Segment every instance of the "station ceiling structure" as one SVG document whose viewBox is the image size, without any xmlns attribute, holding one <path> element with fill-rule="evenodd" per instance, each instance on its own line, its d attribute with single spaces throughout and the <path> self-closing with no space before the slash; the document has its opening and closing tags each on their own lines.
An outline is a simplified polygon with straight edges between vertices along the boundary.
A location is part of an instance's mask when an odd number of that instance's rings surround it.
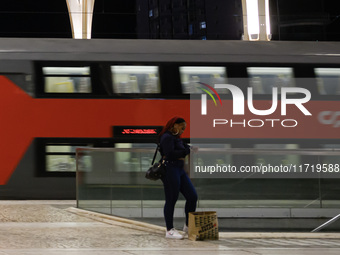
<svg viewBox="0 0 340 255">
<path fill-rule="evenodd" d="M 94 38 L 127 39 L 175 39 L 216 40 L 274 40 L 307 41 L 340 41 L 340 1 L 328 0 L 232 0 L 228 1 L 220 0 L 126 0 L 70 0 L 48 1 L 38 0 L 34 1 L 8 0 L 3 0 L 0 12 L 0 37 L 70 38 L 90 38 Z"/>
</svg>

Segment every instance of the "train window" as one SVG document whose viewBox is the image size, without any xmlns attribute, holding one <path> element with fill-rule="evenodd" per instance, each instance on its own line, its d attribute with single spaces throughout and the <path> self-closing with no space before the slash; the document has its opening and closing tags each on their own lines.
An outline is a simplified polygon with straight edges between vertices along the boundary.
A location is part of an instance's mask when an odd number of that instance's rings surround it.
<svg viewBox="0 0 340 255">
<path fill-rule="evenodd" d="M 226 71 L 226 67 L 215 67 L 181 66 L 180 69 L 181 82 L 182 86 L 182 90 L 184 94 L 201 93 L 203 91 L 199 88 L 203 86 L 200 82 L 208 85 L 213 87 L 216 84 L 227 84 Z M 230 90 L 226 89 L 216 89 L 217 92 L 221 94 L 228 94 Z"/>
<path fill-rule="evenodd" d="M 317 79 L 317 86 L 320 94 L 323 95 L 339 95 L 340 93 L 340 68 L 316 68 L 314 69 Z"/>
<path fill-rule="evenodd" d="M 91 93 L 92 91 L 90 73 L 90 67 L 86 66 L 87 67 L 43 67 L 43 73 L 45 81 L 44 90 L 45 93 Z"/>
<path fill-rule="evenodd" d="M 160 89 L 159 74 L 158 66 L 124 66 L 120 65 L 118 66 L 111 66 L 111 70 L 113 83 L 113 91 L 116 93 L 160 93 Z"/>
<path fill-rule="evenodd" d="M 289 67 L 248 67 L 247 72 L 250 79 L 250 85 L 253 89 L 253 94 L 272 94 L 272 87 L 278 87 L 278 93 L 280 93 L 280 87 L 295 87 L 295 83 L 293 77 L 294 77 L 293 73 L 293 69 Z"/>
<path fill-rule="evenodd" d="M 46 167 L 46 171 L 49 172 L 76 172 L 76 161 L 75 157 L 76 153 L 75 151 L 77 147 L 78 146 L 71 145 L 67 145 L 63 144 L 59 145 L 54 144 L 52 145 L 46 145 L 45 147 Z"/>
</svg>

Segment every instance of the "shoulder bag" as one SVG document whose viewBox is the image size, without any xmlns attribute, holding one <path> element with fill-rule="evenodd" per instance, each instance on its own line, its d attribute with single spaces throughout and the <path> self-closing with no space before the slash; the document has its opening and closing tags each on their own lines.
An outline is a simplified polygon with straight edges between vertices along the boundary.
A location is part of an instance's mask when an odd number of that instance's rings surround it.
<svg viewBox="0 0 340 255">
<path fill-rule="evenodd" d="M 151 166 L 147 171 L 145 177 L 147 179 L 156 181 L 164 176 L 166 171 L 165 164 L 165 159 L 161 159 L 159 162 L 154 164 L 155 159 L 157 154 L 158 148 L 159 150 L 160 145 L 158 144 L 153 158 Z"/>
</svg>

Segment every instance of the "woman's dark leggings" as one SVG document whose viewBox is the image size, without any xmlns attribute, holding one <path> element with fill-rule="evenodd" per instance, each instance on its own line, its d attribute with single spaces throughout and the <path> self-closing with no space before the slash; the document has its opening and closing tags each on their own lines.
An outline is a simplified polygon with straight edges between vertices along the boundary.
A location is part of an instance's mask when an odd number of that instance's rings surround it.
<svg viewBox="0 0 340 255">
<path fill-rule="evenodd" d="M 179 193 L 180 191 L 186 200 L 185 208 L 186 224 L 188 226 L 188 212 L 195 212 L 196 208 L 197 200 L 197 194 L 195 189 L 191 181 L 185 172 L 183 168 L 183 163 L 173 164 L 168 164 L 166 167 L 166 176 L 162 178 L 164 186 L 165 198 L 164 214 L 167 230 L 173 229 L 173 217 L 174 213 L 175 205 L 178 199 Z"/>
</svg>

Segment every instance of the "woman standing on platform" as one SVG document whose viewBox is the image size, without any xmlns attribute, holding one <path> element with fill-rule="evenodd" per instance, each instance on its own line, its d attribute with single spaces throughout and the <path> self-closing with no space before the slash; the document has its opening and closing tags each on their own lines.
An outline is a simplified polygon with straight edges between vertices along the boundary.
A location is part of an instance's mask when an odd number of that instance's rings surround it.
<svg viewBox="0 0 340 255">
<path fill-rule="evenodd" d="M 160 139 L 160 152 L 162 156 L 166 161 L 166 174 L 162 179 L 164 187 L 165 197 L 164 215 L 167 229 L 166 234 L 166 238 L 183 239 L 184 236 L 175 229 L 173 225 L 173 218 L 175 206 L 180 192 L 181 192 L 186 200 L 185 211 L 186 221 L 183 230 L 186 234 L 188 231 L 188 212 L 195 212 L 197 201 L 197 193 L 190 179 L 184 170 L 184 159 L 190 152 L 190 146 L 184 143 L 180 137 L 186 127 L 186 123 L 184 119 L 179 117 L 175 117 L 170 119 L 159 135 Z"/>
</svg>

